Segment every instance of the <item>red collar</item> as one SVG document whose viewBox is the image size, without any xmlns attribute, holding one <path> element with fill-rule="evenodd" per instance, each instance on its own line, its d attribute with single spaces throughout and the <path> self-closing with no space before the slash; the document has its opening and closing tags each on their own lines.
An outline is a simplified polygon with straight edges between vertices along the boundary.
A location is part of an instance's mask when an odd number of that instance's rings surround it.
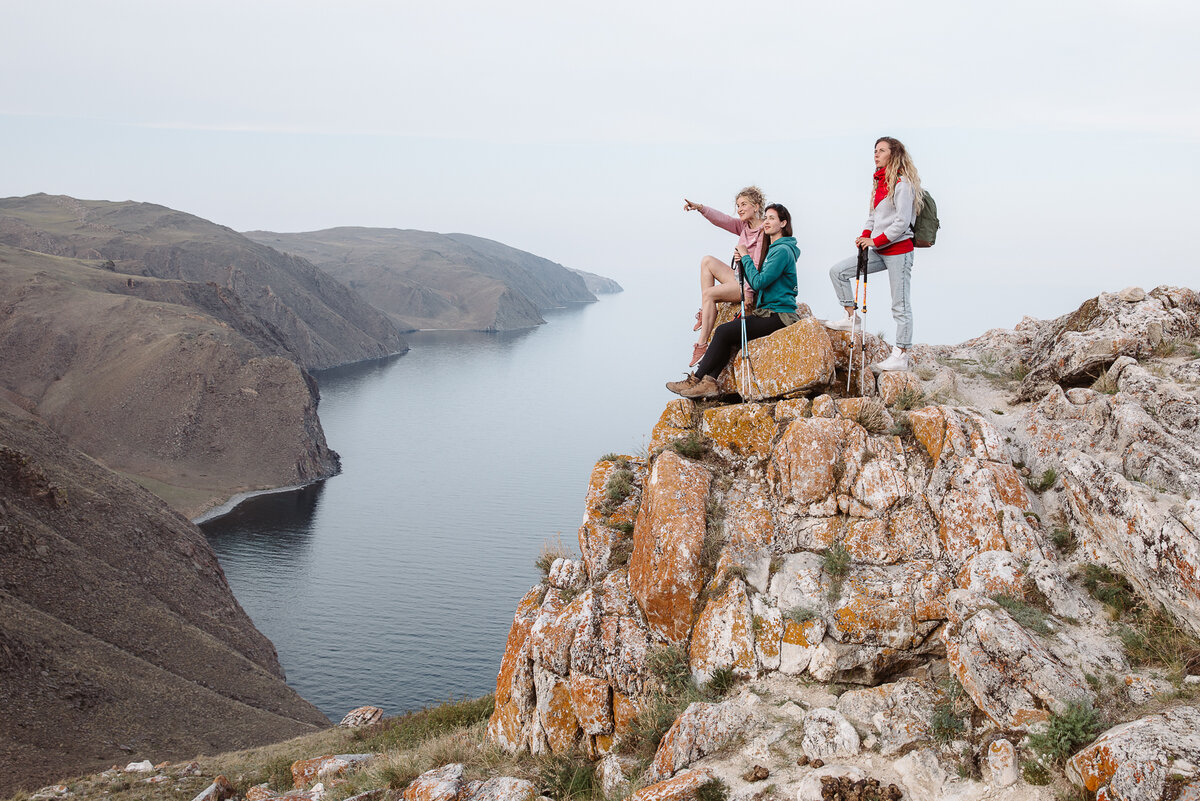
<svg viewBox="0 0 1200 801">
<path fill-rule="evenodd" d="M 873 174 L 873 178 L 878 181 L 882 181 L 885 177 L 886 173 L 886 168 L 881 167 L 876 170 Z"/>
</svg>

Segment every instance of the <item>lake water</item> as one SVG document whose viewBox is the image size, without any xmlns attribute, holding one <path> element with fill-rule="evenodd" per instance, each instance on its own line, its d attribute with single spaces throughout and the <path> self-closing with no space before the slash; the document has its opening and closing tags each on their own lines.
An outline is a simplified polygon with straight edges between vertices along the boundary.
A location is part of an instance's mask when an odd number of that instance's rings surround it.
<svg viewBox="0 0 1200 801">
<path fill-rule="evenodd" d="M 275 643 L 290 685 L 334 721 L 363 703 L 381 706 L 389 716 L 445 700 L 491 693 L 517 600 L 540 577 L 533 565 L 544 542 L 558 539 L 574 551 L 591 467 L 603 453 L 639 453 L 670 396 L 662 382 L 682 376 L 693 336 L 687 323 L 695 308 L 681 291 L 668 312 L 655 301 L 656 292 L 634 288 L 595 303 L 549 313 L 547 326 L 509 334 L 423 333 L 410 337 L 411 352 L 387 361 L 322 372 L 320 415 L 329 444 L 342 455 L 342 474 L 306 489 L 255 497 L 229 514 L 202 524 L 235 594 L 258 628 Z"/>
</svg>

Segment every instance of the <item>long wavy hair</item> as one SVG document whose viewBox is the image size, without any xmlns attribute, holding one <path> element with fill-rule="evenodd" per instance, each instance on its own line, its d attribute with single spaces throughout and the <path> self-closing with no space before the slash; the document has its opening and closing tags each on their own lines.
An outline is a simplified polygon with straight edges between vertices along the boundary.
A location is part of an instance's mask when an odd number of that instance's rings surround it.
<svg viewBox="0 0 1200 801">
<path fill-rule="evenodd" d="M 755 185 L 751 185 L 742 189 L 736 194 L 734 199 L 736 204 L 737 199 L 744 196 L 756 207 L 756 216 L 761 217 L 765 212 L 765 197 L 761 189 Z"/>
<path fill-rule="evenodd" d="M 914 214 L 918 214 L 922 209 L 924 202 L 924 196 L 921 185 L 919 174 L 912 159 L 904 145 L 897 138 L 884 136 L 875 141 L 876 146 L 881 142 L 888 142 L 891 152 L 890 158 L 885 170 L 885 180 L 887 187 L 887 193 L 890 197 L 894 191 L 896 183 L 901 176 L 909 183 L 913 191 L 914 199 Z M 877 187 L 878 181 L 873 179 L 869 209 L 874 207 L 874 198 Z"/>
</svg>

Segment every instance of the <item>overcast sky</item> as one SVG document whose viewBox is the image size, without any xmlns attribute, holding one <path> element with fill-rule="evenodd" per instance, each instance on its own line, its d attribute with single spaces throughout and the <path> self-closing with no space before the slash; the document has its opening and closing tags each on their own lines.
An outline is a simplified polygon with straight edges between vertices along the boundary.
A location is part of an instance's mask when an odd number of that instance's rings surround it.
<svg viewBox="0 0 1200 801">
<path fill-rule="evenodd" d="M 727 257 L 734 240 L 683 209 L 683 197 L 731 210 L 735 191 L 751 181 L 794 211 L 802 295 L 820 316 L 835 313 L 826 268 L 851 250 L 865 214 L 874 138 L 892 134 L 907 143 L 944 224 L 937 246 L 915 256 L 916 340 L 955 342 L 994 326 L 1012 327 L 1024 313 L 1045 317 L 1062 313 L 1096 291 L 1171 283 L 1200 287 L 1194 247 L 1200 135 L 1200 6 L 1182 2 L 849 3 L 575 2 L 408 2 L 0 0 L 6 42 L 0 53 L 0 197 L 43 192 L 164 204 L 240 230 L 300 231 L 348 224 L 476 233 L 662 296 L 663 310 L 688 316 L 695 305 L 697 262 L 705 252 Z"/>
</svg>

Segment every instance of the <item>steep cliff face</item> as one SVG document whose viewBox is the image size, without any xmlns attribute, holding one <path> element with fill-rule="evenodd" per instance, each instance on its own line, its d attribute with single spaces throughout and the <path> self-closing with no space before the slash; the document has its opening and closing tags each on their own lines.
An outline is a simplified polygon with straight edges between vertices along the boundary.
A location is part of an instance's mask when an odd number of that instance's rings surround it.
<svg viewBox="0 0 1200 801">
<path fill-rule="evenodd" d="M 150 493 L 107 470 L 72 447 L 37 418 L 0 397 L 0 676 L 0 775 L 4 792 L 128 760 L 131 755 L 151 753 L 180 758 L 277 741 L 328 725 L 327 719 L 286 685 L 273 645 L 257 631 L 232 595 L 219 564 L 200 531 Z"/>
<path fill-rule="evenodd" d="M 0 388 L 7 389 L 75 445 L 115 470 L 139 477 L 176 508 L 192 516 L 240 491 L 302 483 L 335 474 L 338 457 L 328 448 L 316 414 L 318 391 L 310 379 L 290 357 L 267 354 L 226 322 L 169 300 L 187 286 L 171 280 L 140 278 L 135 282 L 148 299 L 126 295 L 130 278 L 78 260 L 44 255 L 0 245 L 0 296 L 5 304 L 0 321 Z"/>
<path fill-rule="evenodd" d="M 406 330 L 422 329 L 511 330 L 542 324 L 541 311 L 596 299 L 582 276 L 554 262 L 491 240 L 464 234 L 442 234 L 408 230 L 344 227 L 304 233 L 246 232 L 247 238 L 305 258 L 345 283 L 390 315 Z"/>
<path fill-rule="evenodd" d="M 1128 719 L 1170 686 L 1157 666 L 1170 663 L 1177 683 L 1187 673 L 1200 674 L 1200 298 L 1190 289 L 1129 290 L 1101 296 L 1062 320 L 1025 322 L 953 348 L 916 348 L 917 372 L 870 375 L 867 397 L 844 397 L 849 334 L 827 332 L 809 320 L 750 345 L 753 402 L 670 402 L 652 434 L 648 458 L 631 457 L 596 464 L 579 533 L 580 560 L 559 560 L 519 604 L 496 685 L 496 706 L 487 737 L 506 750 L 563 754 L 582 749 L 616 788 L 622 779 L 670 791 L 672 776 L 696 778 L 691 767 L 726 780 L 734 798 L 756 797 L 748 761 L 726 748 L 732 741 L 771 765 L 772 782 L 802 799 L 866 770 L 906 788 L 911 798 L 977 797 L 988 789 L 949 778 L 943 768 L 958 759 L 937 742 L 958 738 L 996 790 L 1018 782 L 1016 754 L 1035 755 L 1036 742 L 1023 739 L 1096 704 Z M 680 679 L 661 669 L 672 653 L 699 686 L 730 676 L 754 680 L 735 699 L 691 705 L 664 736 L 650 767 L 643 772 L 626 757 Z M 1175 741 L 1157 751 L 1121 731 L 1067 774 L 1091 791 L 1134 781 L 1103 760 L 1120 749 L 1150 751 L 1164 767 L 1200 757 L 1200 748 Z M 1169 658 L 1130 645 L 1143 629 L 1164 637 L 1169 628 L 1180 653 Z M 1122 610 L 1105 610 L 1118 590 L 1094 591 L 1100 563 L 1113 588 L 1127 576 L 1141 601 L 1129 594 Z M 839 759 L 839 774 L 795 767 L 796 726 L 801 761 Z M 1189 706 L 1143 728 L 1182 726 L 1196 714 Z M 1135 779 L 1155 799 L 1169 769 Z M 739 364 L 720 383 L 730 391 L 747 386 Z M 619 470 L 635 489 L 615 490 Z M 868 334 L 868 353 L 887 352 Z"/>
</svg>

